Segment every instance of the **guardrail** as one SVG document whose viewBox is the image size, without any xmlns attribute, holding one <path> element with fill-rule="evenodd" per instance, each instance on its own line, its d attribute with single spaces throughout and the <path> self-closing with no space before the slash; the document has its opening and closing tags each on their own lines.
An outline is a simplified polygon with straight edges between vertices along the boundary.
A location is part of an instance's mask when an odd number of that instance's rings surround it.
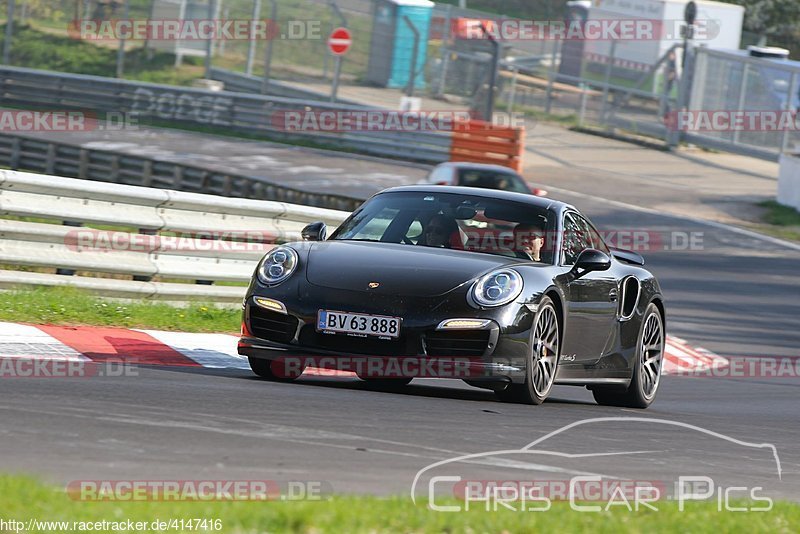
<svg viewBox="0 0 800 534">
<path fill-rule="evenodd" d="M 447 132 L 405 131 L 401 130 L 381 131 L 312 131 L 306 130 L 288 131 L 280 120 L 289 112 L 339 112 L 346 114 L 364 108 L 347 105 L 252 94 L 172 86 L 85 75 L 80 75 L 15 67 L 0 66 L 0 104 L 27 107 L 35 106 L 51 109 L 81 109 L 102 112 L 137 113 L 139 117 L 174 124 L 205 127 L 258 135 L 280 140 L 289 139 L 311 141 L 327 146 L 381 156 L 431 163 L 447 161 L 450 154 L 451 135 Z"/>
<path fill-rule="evenodd" d="M 125 184 L 254 199 L 272 200 L 340 210 L 353 211 L 363 200 L 335 194 L 310 192 L 272 183 L 262 178 L 220 172 L 196 166 L 99 149 L 88 149 L 80 146 L 0 132 L 0 165 L 16 170 L 53 174 L 59 176 Z"/>
<path fill-rule="evenodd" d="M 210 79 L 224 83 L 226 91 L 231 91 L 255 94 L 261 94 L 263 82 L 262 78 L 247 74 L 216 67 L 212 67 L 210 71 Z M 313 91 L 299 88 L 292 84 L 276 80 L 268 80 L 268 95 L 297 99 L 300 98 L 315 101 L 326 101 L 330 96 Z M 336 102 L 352 106 L 366 108 L 366 106 L 354 101 L 337 97 Z"/>
<path fill-rule="evenodd" d="M 217 196 L 0 170 L 0 218 L 0 238 L 0 265 L 35 268 L 42 272 L 0 269 L 0 287 L 33 286 L 72 286 L 109 296 L 177 300 L 199 299 L 230 302 L 240 300 L 245 292 L 244 286 L 205 285 L 214 282 L 248 282 L 258 260 L 276 243 L 299 239 L 302 227 L 309 222 L 321 220 L 332 227 L 337 227 L 349 213 L 280 202 L 224 198 Z M 77 271 L 79 275 L 53 274 L 52 270 Z M 102 230 L 79 226 L 85 224 L 118 229 Z M 103 273 L 113 278 L 88 276 L 84 273 Z M 173 280 L 202 281 L 203 285 L 177 282 Z M 28 217 L 52 222 L 27 222 Z"/>
</svg>

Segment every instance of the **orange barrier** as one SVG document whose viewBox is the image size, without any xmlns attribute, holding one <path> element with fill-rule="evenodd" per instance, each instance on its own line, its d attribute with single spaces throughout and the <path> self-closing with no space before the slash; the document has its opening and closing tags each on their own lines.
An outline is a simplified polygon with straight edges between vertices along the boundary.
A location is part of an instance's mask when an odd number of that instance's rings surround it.
<svg viewBox="0 0 800 534">
<path fill-rule="evenodd" d="M 524 149 L 524 127 L 499 126 L 483 121 L 473 120 L 456 123 L 453 130 L 450 154 L 450 161 L 463 161 L 481 163 L 497 164 L 511 168 L 518 172 L 522 172 L 522 164 Z"/>
</svg>

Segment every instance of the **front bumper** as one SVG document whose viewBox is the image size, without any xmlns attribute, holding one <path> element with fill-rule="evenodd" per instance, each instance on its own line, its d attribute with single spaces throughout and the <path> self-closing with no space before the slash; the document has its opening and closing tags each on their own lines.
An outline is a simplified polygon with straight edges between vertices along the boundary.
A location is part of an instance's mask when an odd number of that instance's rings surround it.
<svg viewBox="0 0 800 534">
<path fill-rule="evenodd" d="M 239 355 L 283 362 L 287 368 L 297 369 L 309 366 L 355 372 L 374 377 L 420 377 L 457 378 L 478 382 L 517 382 L 524 379 L 530 325 L 520 324 L 515 320 L 511 326 L 505 324 L 497 310 L 474 310 L 474 317 L 489 320 L 484 327 L 477 329 L 440 329 L 443 320 L 464 317 L 464 306 L 457 310 L 442 310 L 438 313 L 406 313 L 403 317 L 399 339 L 387 340 L 317 332 L 316 326 L 317 311 L 327 304 L 308 305 L 280 301 L 284 310 L 266 308 L 257 304 L 253 295 L 245 301 L 241 338 L 238 347 Z M 373 306 L 340 305 L 334 308 L 365 313 L 386 314 L 386 309 Z M 522 306 L 521 321 L 525 323 L 526 309 Z"/>
</svg>

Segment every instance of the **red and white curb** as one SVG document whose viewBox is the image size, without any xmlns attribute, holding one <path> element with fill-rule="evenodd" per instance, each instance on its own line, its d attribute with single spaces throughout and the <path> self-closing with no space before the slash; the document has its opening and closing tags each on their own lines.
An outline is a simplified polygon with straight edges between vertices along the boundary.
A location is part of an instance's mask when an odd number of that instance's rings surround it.
<svg viewBox="0 0 800 534">
<path fill-rule="evenodd" d="M 0 358 L 16 358 L 40 360 L 65 360 L 101 363 L 105 361 L 124 362 L 141 365 L 227 369 L 249 369 L 247 358 L 237 354 L 238 335 L 207 333 L 191 333 L 106 327 L 35 325 L 0 322 Z M 726 365 L 727 359 L 703 349 L 690 346 L 685 340 L 672 336 L 667 336 L 663 374 L 681 374 L 691 370 L 700 371 Z M 308 369 L 305 375 L 356 376 L 349 372 L 314 369 Z"/>
</svg>

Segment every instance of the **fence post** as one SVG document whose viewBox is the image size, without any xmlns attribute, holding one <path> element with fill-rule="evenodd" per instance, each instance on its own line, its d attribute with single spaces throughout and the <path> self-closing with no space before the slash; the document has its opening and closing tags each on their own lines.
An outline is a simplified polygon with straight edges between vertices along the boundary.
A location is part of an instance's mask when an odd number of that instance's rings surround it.
<svg viewBox="0 0 800 534">
<path fill-rule="evenodd" d="M 14 16 L 15 0 L 7 0 L 7 22 L 5 31 L 3 51 L 3 63 L 7 65 L 10 63 L 10 55 L 12 43 L 14 24 Z"/>
<path fill-rule="evenodd" d="M 125 45 L 126 41 L 124 37 L 120 36 L 119 41 L 119 45 L 117 54 L 116 75 L 117 78 L 122 78 L 124 74 L 125 52 Z M 123 19 L 127 20 L 129 17 L 129 0 L 124 0 Z"/>
<path fill-rule="evenodd" d="M 578 126 L 583 128 L 585 118 L 587 103 L 588 89 L 587 85 L 582 82 L 578 85 L 581 90 L 580 108 L 578 120 Z"/>
<path fill-rule="evenodd" d="M 412 55 L 409 75 L 409 79 L 406 90 L 406 95 L 413 98 L 415 85 L 418 49 L 420 38 L 420 33 L 407 15 L 403 15 L 403 19 L 414 35 L 414 40 L 412 50 Z"/>
<path fill-rule="evenodd" d="M 343 55 L 335 55 L 335 61 L 334 74 L 332 80 L 330 102 L 336 102 L 341 72 L 341 68 L 343 59 Z M 334 0 L 330 0 L 329 4 L 334 13 L 339 17 L 341 26 L 347 29 L 347 21 L 343 14 Z M 330 56 L 330 51 L 326 51 L 326 57 Z M 334 31 L 332 26 L 331 33 Z"/>
<path fill-rule="evenodd" d="M 435 95 L 440 97 L 444 94 L 446 86 L 446 77 L 449 64 L 450 52 L 448 47 L 450 42 L 451 11 L 452 7 L 449 3 L 445 7 L 446 11 L 445 20 L 445 25 L 442 38 L 441 61 L 442 62 L 441 67 L 439 81 Z"/>
<path fill-rule="evenodd" d="M 487 97 L 484 120 L 491 123 L 493 119 L 495 88 L 497 81 L 498 68 L 501 46 L 494 37 L 488 32 L 486 27 L 483 24 L 482 27 L 484 34 L 489 39 L 492 46 L 492 57 L 490 65 L 489 82 L 487 93 Z"/>
<path fill-rule="evenodd" d="M 610 50 L 604 78 L 604 82 L 602 99 L 603 99 L 601 111 L 601 121 L 606 125 L 607 129 L 611 129 L 609 124 L 607 124 L 607 113 L 609 90 L 610 81 L 616 49 L 616 40 L 612 40 L 610 44 Z"/>
<path fill-rule="evenodd" d="M 791 114 L 793 101 L 793 95 L 797 93 L 798 72 L 794 72 L 791 77 L 786 100 L 785 111 Z M 781 153 L 787 152 L 787 146 L 789 138 L 790 128 L 785 128 L 782 133 L 780 152 Z"/>
<path fill-rule="evenodd" d="M 253 30 L 255 23 L 260 18 L 261 4 L 261 0 L 254 0 L 252 13 L 251 32 L 250 38 L 248 46 L 246 65 L 246 75 L 252 75 L 253 66 L 255 55 L 255 49 L 256 39 L 252 38 L 255 32 Z M 270 24 L 274 23 L 270 20 Z M 269 39 L 269 32 L 268 37 Z"/>
<path fill-rule="evenodd" d="M 150 48 L 150 40 L 145 38 L 143 45 L 143 52 L 145 53 L 145 57 L 149 60 L 153 58 L 153 52 Z M 154 15 L 155 3 L 158 0 L 150 0 L 150 4 L 148 13 L 148 17 L 150 20 L 154 19 Z M 89 6 L 89 0 L 84 0 L 84 19 L 90 18 L 90 15 L 88 14 Z"/>
<path fill-rule="evenodd" d="M 204 77 L 207 79 L 211 78 L 212 57 L 213 47 L 213 33 L 206 41 L 205 73 Z M 207 20 L 213 20 L 216 13 L 216 0 L 209 0 L 207 14 Z"/>
<path fill-rule="evenodd" d="M 555 74 L 555 65 L 556 61 L 557 49 L 558 44 L 556 40 L 553 40 L 553 47 L 551 53 L 551 63 L 550 68 L 548 72 L 548 81 L 546 90 L 545 113 L 548 114 L 551 112 L 552 100 L 552 87 L 554 82 Z"/>
<path fill-rule="evenodd" d="M 684 58 L 679 87 L 678 100 L 675 111 L 680 112 L 689 107 L 694 86 L 698 65 L 705 65 L 705 59 L 702 61 L 698 61 L 700 48 L 696 49 L 684 49 L 683 54 Z M 677 128 L 677 122 L 674 131 L 669 134 L 668 145 L 672 148 L 678 146 L 682 138 L 683 132 Z M 699 79 L 701 84 L 705 84 L 705 76 L 703 71 Z"/>
<path fill-rule="evenodd" d="M 71 276 L 75 275 L 76 271 L 72 269 L 65 269 L 60 267 L 56 269 L 56 274 L 66 276 Z M 82 227 L 82 223 L 78 222 L 68 221 L 62 221 L 62 226 L 75 227 Z"/>
<path fill-rule="evenodd" d="M 268 95 L 271 64 L 273 45 L 273 38 L 268 38 L 266 43 L 264 65 L 264 73 L 261 86 L 261 94 Z M 270 24 L 274 24 L 277 17 L 277 0 L 270 0 L 271 7 L 270 8 Z"/>
<path fill-rule="evenodd" d="M 741 82 L 739 89 L 739 93 L 737 106 L 736 111 L 740 111 L 743 110 L 746 96 L 746 90 L 747 80 L 749 73 L 749 63 L 744 63 Z M 738 143 L 740 135 L 740 130 L 735 127 L 732 141 L 734 145 Z"/>
<path fill-rule="evenodd" d="M 219 55 L 224 57 L 225 53 L 226 43 L 226 39 L 221 39 L 218 47 Z M 223 14 L 223 20 L 227 21 L 229 18 L 229 7 L 225 7 Z M 219 22 L 216 23 L 219 24 Z"/>
<path fill-rule="evenodd" d="M 517 81 L 519 70 L 516 66 L 512 70 L 512 75 L 511 86 L 510 86 L 508 99 L 507 108 L 509 115 L 513 113 L 513 109 L 515 101 Z"/>
</svg>

